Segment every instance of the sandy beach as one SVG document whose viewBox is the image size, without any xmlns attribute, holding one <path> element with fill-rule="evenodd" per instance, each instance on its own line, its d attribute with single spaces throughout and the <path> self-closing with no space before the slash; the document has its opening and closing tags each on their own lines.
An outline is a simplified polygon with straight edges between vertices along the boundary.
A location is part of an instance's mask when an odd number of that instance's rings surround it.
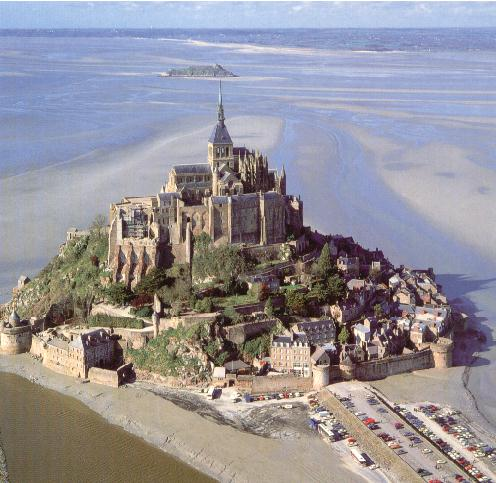
<svg viewBox="0 0 496 483">
<path fill-rule="evenodd" d="M 353 472 L 354 468 L 344 466 L 316 434 L 306 436 L 299 432 L 298 437 L 276 438 L 263 437 L 240 431 L 229 425 L 213 421 L 185 409 L 145 389 L 129 386 L 118 389 L 88 383 L 84 384 L 72 378 L 54 373 L 45 368 L 28 354 L 17 356 L 0 356 L 0 371 L 17 374 L 45 387 L 77 399 L 102 416 L 110 423 L 119 426 L 169 454 L 176 457 L 206 474 L 220 481 L 246 482 L 251 481 L 328 481 L 331 474 L 333 481 L 367 481 Z"/>
</svg>

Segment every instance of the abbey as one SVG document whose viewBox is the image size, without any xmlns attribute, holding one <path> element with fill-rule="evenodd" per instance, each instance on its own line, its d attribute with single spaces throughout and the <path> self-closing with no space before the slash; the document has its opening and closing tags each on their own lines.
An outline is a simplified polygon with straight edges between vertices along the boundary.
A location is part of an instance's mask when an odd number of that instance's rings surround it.
<svg viewBox="0 0 496 483">
<path fill-rule="evenodd" d="M 119 203 L 111 204 L 110 211 L 109 251 L 108 264 L 112 271 L 113 281 L 133 286 L 153 267 L 167 266 L 173 263 L 188 263 L 192 260 L 192 238 L 204 232 L 209 235 L 214 244 L 268 245 L 285 242 L 290 235 L 298 237 L 303 229 L 303 204 L 299 197 L 286 195 L 286 177 L 284 166 L 280 172 L 269 168 L 267 157 L 257 151 L 251 151 L 244 147 L 235 147 L 226 126 L 220 86 L 219 93 L 217 122 L 208 141 L 207 150 L 207 163 L 174 165 L 158 195 L 142 197 L 126 197 Z"/>
</svg>

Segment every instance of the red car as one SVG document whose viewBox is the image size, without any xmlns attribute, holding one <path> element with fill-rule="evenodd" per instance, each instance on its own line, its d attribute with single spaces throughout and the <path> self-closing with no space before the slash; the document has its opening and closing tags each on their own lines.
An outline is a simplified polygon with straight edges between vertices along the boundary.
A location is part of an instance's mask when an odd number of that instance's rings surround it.
<svg viewBox="0 0 496 483">
<path fill-rule="evenodd" d="M 400 422 L 396 422 L 394 425 L 396 429 L 400 429 L 404 428 L 404 424 Z"/>
</svg>

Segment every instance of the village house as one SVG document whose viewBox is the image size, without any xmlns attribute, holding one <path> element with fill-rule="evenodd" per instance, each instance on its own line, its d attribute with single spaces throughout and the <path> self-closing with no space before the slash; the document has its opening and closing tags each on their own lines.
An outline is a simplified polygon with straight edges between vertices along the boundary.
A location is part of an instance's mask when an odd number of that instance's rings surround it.
<svg viewBox="0 0 496 483">
<path fill-rule="evenodd" d="M 34 354 L 42 357 L 44 365 L 57 372 L 80 378 L 87 378 L 89 369 L 93 367 L 104 368 L 110 368 L 114 364 L 116 337 L 111 335 L 106 329 L 97 329 L 91 331 L 82 333 L 71 340 L 63 336 L 58 336 L 51 330 L 42 333 L 36 338 L 37 346 L 34 350 Z"/>
<path fill-rule="evenodd" d="M 273 337 L 270 354 L 273 369 L 279 372 L 292 373 L 299 376 L 307 377 L 311 376 L 311 349 L 310 344 L 305 334 L 293 333 L 287 336 L 283 335 Z"/>
<path fill-rule="evenodd" d="M 358 257 L 350 257 L 344 253 L 343 255 L 339 256 L 337 260 L 337 269 L 341 272 L 346 276 L 354 277 L 358 277 L 360 272 L 360 262 Z"/>
</svg>

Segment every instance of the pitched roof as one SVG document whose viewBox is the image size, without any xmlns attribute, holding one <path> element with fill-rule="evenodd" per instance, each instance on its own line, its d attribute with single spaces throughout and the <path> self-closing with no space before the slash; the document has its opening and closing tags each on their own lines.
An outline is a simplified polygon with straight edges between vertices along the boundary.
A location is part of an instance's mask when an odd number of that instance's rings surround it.
<svg viewBox="0 0 496 483">
<path fill-rule="evenodd" d="M 326 352 L 322 347 L 317 347 L 311 357 L 311 360 L 316 363 Z"/>
<path fill-rule="evenodd" d="M 178 174 L 211 174 L 211 169 L 209 163 L 200 163 L 198 164 L 185 164 L 175 165 L 171 168 Z"/>
<path fill-rule="evenodd" d="M 236 361 L 231 361 L 224 364 L 224 366 L 225 370 L 232 371 L 236 371 L 240 369 L 243 369 L 251 367 L 250 366 L 242 361 L 243 360 L 234 360 Z"/>
<path fill-rule="evenodd" d="M 223 122 L 218 122 L 214 128 L 209 138 L 208 142 L 215 144 L 232 144 L 232 140 L 227 129 L 227 128 Z"/>
</svg>

